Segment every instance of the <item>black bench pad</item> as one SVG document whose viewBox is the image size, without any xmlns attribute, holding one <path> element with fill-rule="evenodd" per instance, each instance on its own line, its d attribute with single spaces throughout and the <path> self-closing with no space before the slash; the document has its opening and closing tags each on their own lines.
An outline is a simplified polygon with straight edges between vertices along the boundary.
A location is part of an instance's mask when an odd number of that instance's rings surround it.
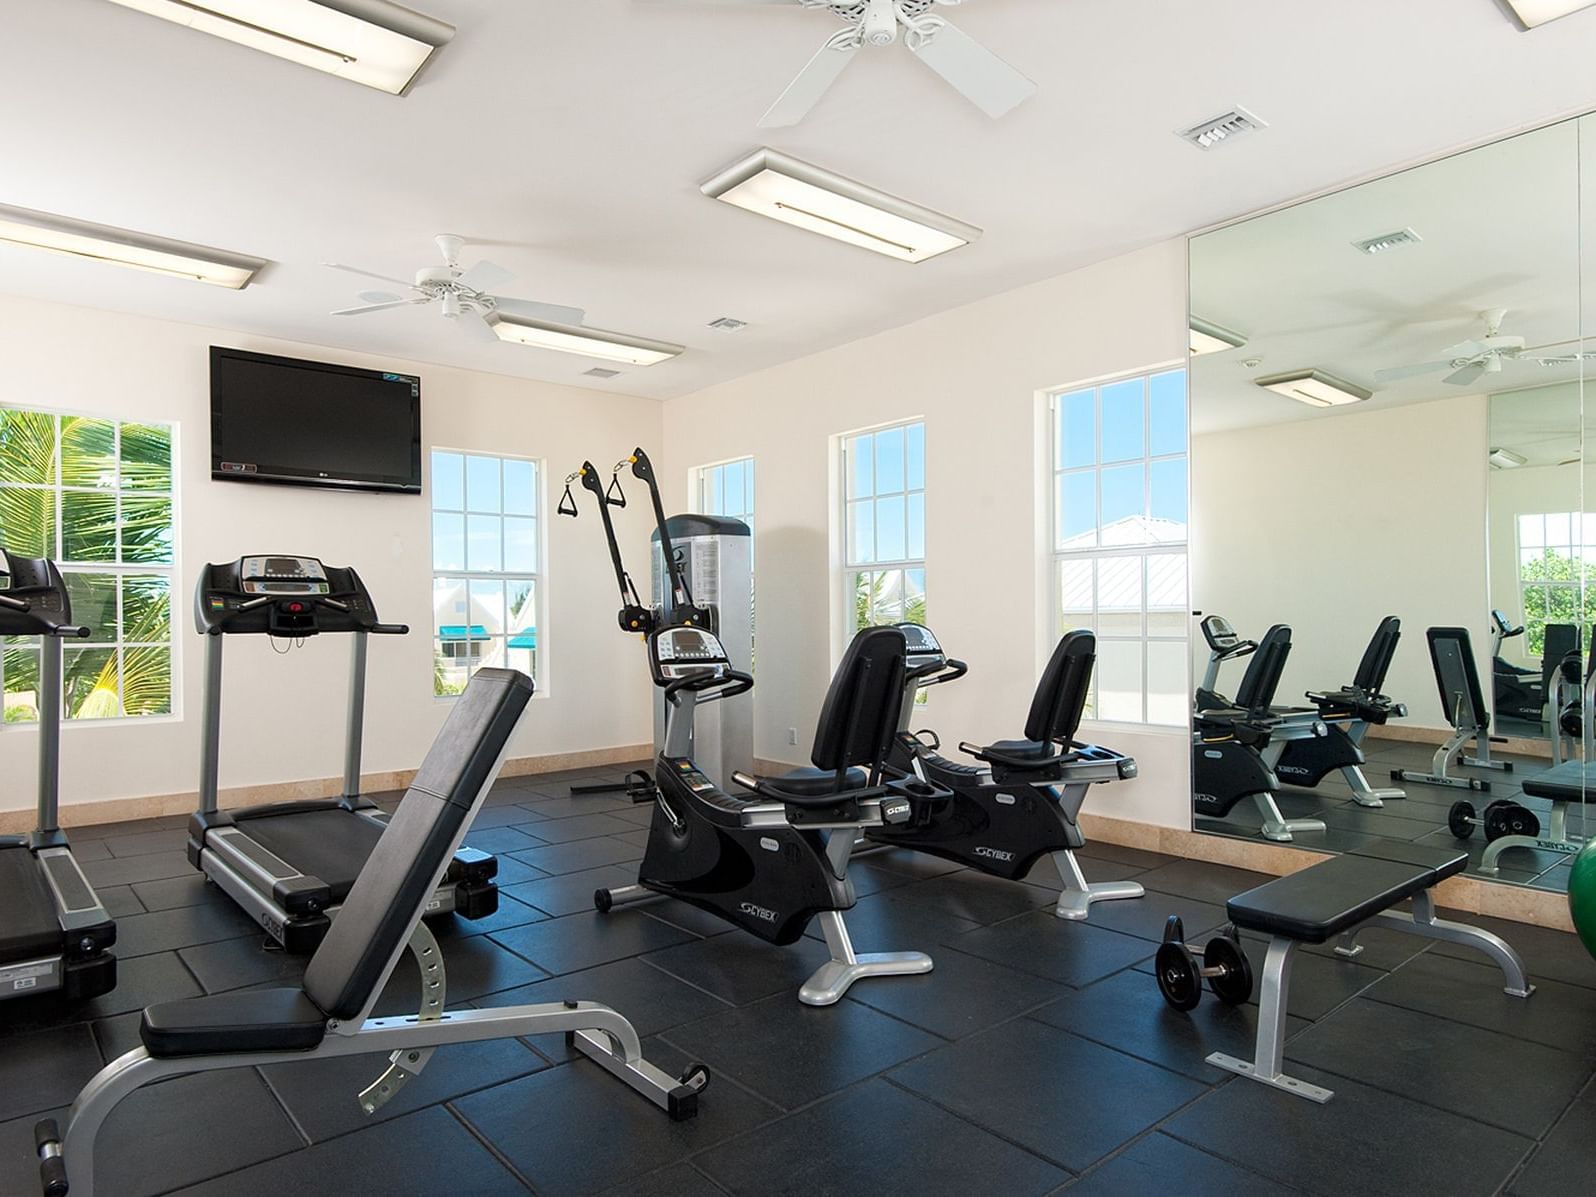
<svg viewBox="0 0 1596 1197">
<path fill-rule="evenodd" d="M 274 1051 L 307 1051 L 319 1045 L 326 1032 L 327 1016 L 298 988 L 277 988 L 223 994 L 156 1004 L 145 1009 L 140 1028 L 141 1041 L 152 1056 L 160 1057 Z"/>
<path fill-rule="evenodd" d="M 1551 769 L 1523 778 L 1522 789 L 1526 795 L 1558 801 L 1583 801 L 1586 794 L 1596 787 L 1596 762 L 1588 763 L 1576 760 L 1566 762 Z"/>
<path fill-rule="evenodd" d="M 1239 928 L 1277 935 L 1311 944 L 1323 943 L 1386 909 L 1463 870 L 1467 860 L 1467 853 L 1404 843 L 1380 843 L 1359 852 L 1342 855 L 1266 883 L 1228 900 L 1227 916 Z"/>
</svg>

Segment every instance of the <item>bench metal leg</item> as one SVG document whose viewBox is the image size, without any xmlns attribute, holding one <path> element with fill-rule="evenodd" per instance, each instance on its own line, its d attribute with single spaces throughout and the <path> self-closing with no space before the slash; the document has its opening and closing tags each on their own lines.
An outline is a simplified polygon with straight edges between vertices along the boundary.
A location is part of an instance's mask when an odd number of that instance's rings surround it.
<svg viewBox="0 0 1596 1197">
<path fill-rule="evenodd" d="M 1141 898 L 1146 894 L 1142 884 L 1132 881 L 1123 881 L 1092 883 L 1087 882 L 1073 851 L 1066 849 L 1051 854 L 1063 883 L 1055 913 L 1057 917 L 1070 920 L 1083 920 L 1088 917 L 1090 906 L 1097 901 Z"/>
<path fill-rule="evenodd" d="M 1510 996 L 1526 998 L 1534 992 L 1534 985 L 1528 980 L 1522 960 L 1511 946 L 1498 936 L 1483 929 L 1436 918 L 1432 893 L 1423 891 L 1412 898 L 1412 914 L 1395 911 L 1381 911 L 1361 926 L 1378 926 L 1474 948 L 1491 958 L 1501 969 L 1505 982 L 1504 990 Z M 1350 945 L 1361 927 L 1342 937 L 1342 945 Z"/>
<path fill-rule="evenodd" d="M 1557 852 L 1570 855 L 1578 853 L 1584 846 L 1584 841 L 1570 838 L 1567 829 L 1567 815 L 1566 804 L 1562 802 L 1553 802 L 1547 833 L 1544 837 L 1530 836 L 1503 836 L 1489 843 L 1484 852 L 1478 871 L 1485 874 L 1496 874 L 1499 870 L 1499 859 L 1504 851 L 1514 848 L 1530 848 Z"/>
<path fill-rule="evenodd" d="M 1312 833 L 1326 831 L 1326 826 L 1323 821 L 1315 819 L 1285 819 L 1279 809 L 1273 794 L 1265 792 L 1253 794 L 1253 798 L 1263 819 L 1262 832 L 1264 838 L 1278 842 L 1291 842 L 1295 833 Z"/>
<path fill-rule="evenodd" d="M 1277 936 L 1270 939 L 1263 969 L 1254 1060 L 1248 1061 L 1216 1051 L 1206 1058 L 1209 1064 L 1321 1104 L 1328 1102 L 1333 1095 L 1332 1091 L 1286 1075 L 1283 1071 L 1285 1034 L 1287 1023 L 1287 1000 L 1291 968 L 1298 941 Z"/>
</svg>

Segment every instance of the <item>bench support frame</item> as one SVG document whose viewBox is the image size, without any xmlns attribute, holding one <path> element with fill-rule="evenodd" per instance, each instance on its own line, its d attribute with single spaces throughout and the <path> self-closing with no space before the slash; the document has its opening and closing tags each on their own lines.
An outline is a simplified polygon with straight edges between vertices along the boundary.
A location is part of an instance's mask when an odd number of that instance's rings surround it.
<svg viewBox="0 0 1596 1197">
<path fill-rule="evenodd" d="M 1206 1057 L 1209 1064 L 1321 1104 L 1330 1101 L 1333 1091 L 1287 1075 L 1283 1070 L 1289 985 L 1293 957 L 1301 941 L 1276 934 L 1269 941 L 1263 966 L 1255 1054 L 1251 1062 L 1218 1051 Z M 1437 918 L 1432 893 L 1424 889 L 1411 898 L 1412 913 L 1390 910 L 1382 911 L 1340 936 L 1334 950 L 1339 957 L 1353 958 L 1363 950 L 1355 941 L 1364 929 L 1374 926 L 1475 948 L 1489 957 L 1502 970 L 1507 995 L 1525 999 L 1535 991 L 1515 950 L 1498 936 L 1482 929 Z"/>
</svg>

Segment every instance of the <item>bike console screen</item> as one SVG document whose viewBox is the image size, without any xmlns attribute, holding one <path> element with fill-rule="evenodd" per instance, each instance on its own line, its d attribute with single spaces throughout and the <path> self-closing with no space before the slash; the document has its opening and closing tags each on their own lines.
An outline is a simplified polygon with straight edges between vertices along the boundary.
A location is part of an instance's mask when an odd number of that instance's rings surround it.
<svg viewBox="0 0 1596 1197">
<path fill-rule="evenodd" d="M 714 634 L 700 627 L 674 626 L 658 630 L 649 640 L 650 664 L 656 684 L 664 685 L 671 681 L 705 672 L 723 672 L 731 666 L 724 646 Z"/>
</svg>

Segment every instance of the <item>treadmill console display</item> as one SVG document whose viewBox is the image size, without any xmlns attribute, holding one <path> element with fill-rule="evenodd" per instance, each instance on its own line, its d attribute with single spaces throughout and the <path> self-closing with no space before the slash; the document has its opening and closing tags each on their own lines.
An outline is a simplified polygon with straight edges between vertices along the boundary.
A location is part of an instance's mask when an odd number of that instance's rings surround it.
<svg viewBox="0 0 1596 1197">
<path fill-rule="evenodd" d="M 730 662 L 724 647 L 716 636 L 703 628 L 679 626 L 661 629 L 650 640 L 650 656 L 656 681 L 664 682 L 708 671 L 717 672 L 729 669 Z"/>
<path fill-rule="evenodd" d="M 239 579 L 243 593 L 255 595 L 324 595 L 330 592 L 325 569 L 319 559 L 304 557 L 257 556 L 242 558 L 239 563 Z"/>
</svg>

